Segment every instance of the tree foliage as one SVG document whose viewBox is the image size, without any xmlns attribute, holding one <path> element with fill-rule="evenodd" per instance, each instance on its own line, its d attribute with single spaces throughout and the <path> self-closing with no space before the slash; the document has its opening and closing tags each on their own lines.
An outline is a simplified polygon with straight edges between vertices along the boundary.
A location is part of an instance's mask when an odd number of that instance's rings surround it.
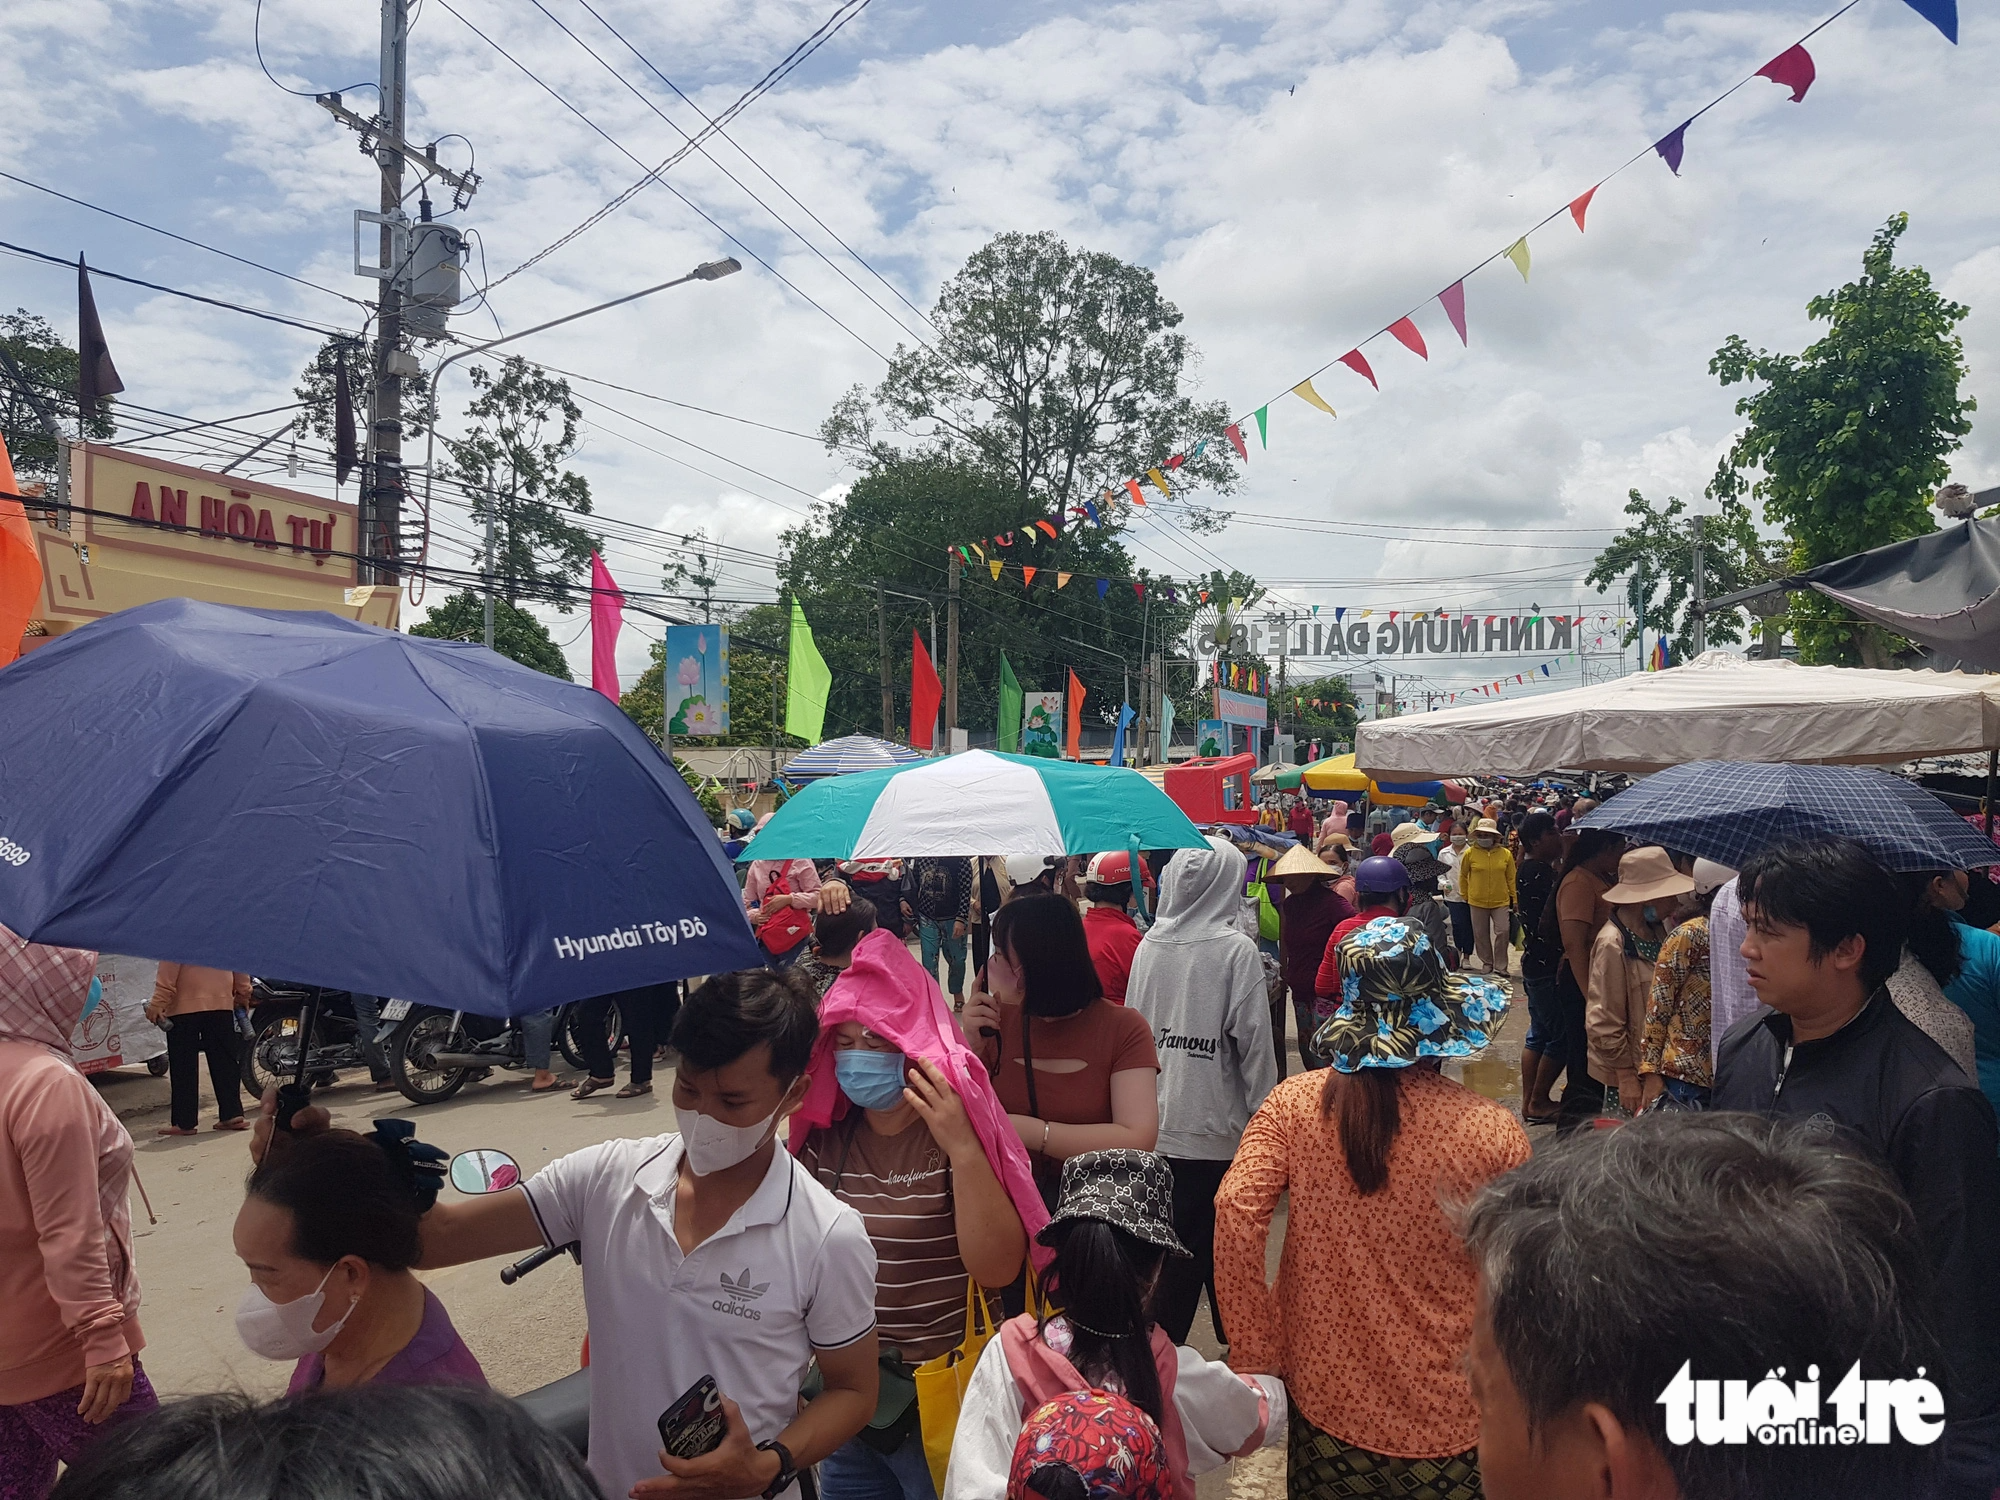
<svg viewBox="0 0 2000 1500">
<path fill-rule="evenodd" d="M 21 368 L 42 405 L 67 435 L 77 431 L 79 357 L 44 318 L 19 308 L 14 313 L 0 314 L 0 344 Z M 33 404 L 9 375 L 0 375 L 0 428 L 19 483 L 52 482 L 57 474 L 58 448 L 56 440 L 44 428 Z M 86 421 L 87 436 L 108 441 L 117 431 L 110 399 Z"/>
<path fill-rule="evenodd" d="M 1315 739 L 1352 741 L 1357 720 L 1352 690 L 1346 675 L 1331 675 L 1297 683 L 1288 683 L 1281 694 L 1274 694 L 1275 721 L 1291 731 L 1301 740 Z"/>
<path fill-rule="evenodd" d="M 483 366 L 473 365 L 468 373 L 478 393 L 466 410 L 474 426 L 466 437 L 444 440 L 450 455 L 449 472 L 469 493 L 474 521 L 481 524 L 493 515 L 498 531 L 496 571 L 508 602 L 526 597 L 547 600 L 566 613 L 575 605 L 575 578 L 586 570 L 600 540 L 570 518 L 592 512 L 588 480 L 563 465 L 577 450 L 582 412 L 566 381 L 515 355 L 506 359 L 497 378 Z"/>
<path fill-rule="evenodd" d="M 494 650 L 517 662 L 563 680 L 573 680 L 565 657 L 540 620 L 503 599 L 495 598 Z M 410 627 L 409 634 L 431 638 L 481 643 L 484 637 L 484 596 L 467 589 L 451 595 L 431 610 L 428 618 Z"/>
<path fill-rule="evenodd" d="M 1710 491 L 1720 500 L 1760 500 L 1765 522 L 1783 529 L 1789 540 L 1789 567 L 1803 568 L 1932 531 L 1929 501 L 1948 473 L 1947 459 L 1969 429 L 1974 402 L 1958 393 L 1966 369 L 1955 328 L 1969 310 L 1938 295 L 1923 267 L 1895 265 L 1895 246 L 1909 224 L 1907 214 L 1897 214 L 1875 235 L 1863 258 L 1863 276 L 1808 302 L 1809 317 L 1829 325 L 1826 335 L 1796 356 L 1753 351 L 1740 336 L 1731 336 L 1709 364 L 1723 385 L 1754 381 L 1763 387 L 1737 401 L 1736 412 L 1749 423 L 1721 461 Z M 1792 595 L 1789 624 L 1806 661 L 1886 665 L 1893 643 L 1816 592 Z"/>
<path fill-rule="evenodd" d="M 1221 430 L 1230 418 L 1222 403 L 1195 401 L 1182 387 L 1199 362 L 1176 307 L 1161 296 L 1152 272 L 1107 254 L 1080 250 L 1048 232 L 1001 234 L 972 256 L 942 289 L 932 316 L 936 343 L 899 348 L 872 399 L 858 386 L 849 391 L 821 429 L 830 450 L 864 454 L 877 466 L 899 451 L 880 434 L 882 426 L 914 442 L 921 455 L 984 469 L 1057 515 L 1210 440 L 1206 453 L 1173 471 L 1174 488 L 1228 494 L 1237 480 Z M 1194 529 L 1217 529 L 1223 519 L 1197 505 L 1176 512 Z"/>
<path fill-rule="evenodd" d="M 1675 657 L 1682 660 L 1693 651 L 1693 519 L 1685 502 L 1672 496 L 1659 509 L 1633 488 L 1624 509 L 1631 521 L 1595 561 L 1586 580 L 1602 592 L 1621 579 L 1629 579 L 1628 595 L 1647 629 L 1671 631 Z M 1785 549 L 1760 537 L 1748 507 L 1733 495 L 1722 500 L 1720 514 L 1703 518 L 1703 572 L 1706 598 L 1717 598 L 1782 576 Z M 1743 638 L 1743 609 L 1708 613 L 1706 637 L 1709 646 L 1739 643 Z M 1765 605 L 1748 612 L 1772 618 L 1782 609 L 1781 596 L 1772 594 Z M 1620 643 L 1629 646 L 1639 635 L 1637 617 Z"/>
<path fill-rule="evenodd" d="M 379 346 L 377 340 L 338 335 L 328 337 L 302 372 L 293 393 L 303 404 L 298 421 L 301 435 L 327 443 L 330 458 L 334 436 L 336 375 L 339 355 L 345 349 L 350 397 L 353 406 L 358 448 L 365 445 L 371 391 Z M 406 458 L 413 440 L 426 436 L 435 420 L 436 405 L 429 375 L 403 376 L 401 417 Z"/>
</svg>

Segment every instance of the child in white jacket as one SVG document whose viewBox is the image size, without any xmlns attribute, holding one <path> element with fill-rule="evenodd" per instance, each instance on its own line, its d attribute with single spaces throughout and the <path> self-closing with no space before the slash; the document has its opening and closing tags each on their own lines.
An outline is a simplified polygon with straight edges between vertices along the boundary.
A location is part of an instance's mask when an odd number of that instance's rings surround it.
<svg viewBox="0 0 2000 1500">
<path fill-rule="evenodd" d="M 986 1346 L 962 1402 L 942 1500 L 988 1500 L 1005 1493 L 1018 1437 L 1028 1414 L 1065 1390 L 1105 1389 L 1123 1395 L 1155 1420 L 1165 1441 L 1176 1500 L 1194 1500 L 1193 1477 L 1274 1442 L 1284 1429 L 1287 1402 L 1282 1381 L 1267 1375 L 1242 1375 L 1172 1342 L 1156 1324 L 1151 1307 L 1167 1257 L 1187 1255 L 1171 1226 L 1172 1177 L 1165 1161 L 1150 1152 L 1113 1150 L 1084 1153 L 1065 1163 L 1056 1213 L 1037 1238 L 1055 1251 L 1050 1300 L 1059 1310 L 1040 1320 L 1033 1312 L 1010 1320 Z"/>
</svg>

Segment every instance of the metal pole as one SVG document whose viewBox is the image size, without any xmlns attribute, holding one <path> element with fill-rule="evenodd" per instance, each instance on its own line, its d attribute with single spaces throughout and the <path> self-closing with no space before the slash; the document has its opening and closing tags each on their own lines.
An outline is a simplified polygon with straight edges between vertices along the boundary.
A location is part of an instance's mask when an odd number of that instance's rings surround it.
<svg viewBox="0 0 2000 1500">
<path fill-rule="evenodd" d="M 495 581 L 497 538 L 497 519 L 491 495 L 489 498 L 485 527 L 484 603 L 483 643 L 488 650 L 493 649 L 495 636 Z"/>
<path fill-rule="evenodd" d="M 406 269 L 397 254 L 401 237 L 393 224 L 380 228 L 380 264 L 391 271 L 380 287 L 371 430 L 372 464 L 367 471 L 360 511 L 362 534 L 359 551 L 370 558 L 393 559 L 400 550 L 402 477 L 401 438 L 403 433 L 401 380 L 394 367 L 400 351 L 403 318 L 402 276 Z M 383 0 L 381 11 L 380 98 L 388 138 L 376 151 L 380 172 L 380 212 L 389 219 L 401 218 L 404 160 L 401 149 L 405 134 L 408 22 L 407 0 Z M 395 569 L 361 564 L 364 583 L 395 581 Z"/>
<path fill-rule="evenodd" d="M 882 581 L 878 579 L 876 586 L 879 640 L 882 739 L 894 740 L 894 712 L 892 670 L 889 651 L 890 647 L 886 611 L 886 600 Z"/>
<path fill-rule="evenodd" d="M 1704 517 L 1698 513 L 1691 518 L 1692 541 L 1692 641 L 1694 654 L 1698 656 L 1706 650 L 1705 592 L 1703 548 L 1704 535 L 1703 531 Z"/>
<path fill-rule="evenodd" d="M 959 606 L 963 557 L 955 550 L 949 555 L 944 704 L 947 754 L 952 749 L 952 734 L 959 726 Z"/>
</svg>

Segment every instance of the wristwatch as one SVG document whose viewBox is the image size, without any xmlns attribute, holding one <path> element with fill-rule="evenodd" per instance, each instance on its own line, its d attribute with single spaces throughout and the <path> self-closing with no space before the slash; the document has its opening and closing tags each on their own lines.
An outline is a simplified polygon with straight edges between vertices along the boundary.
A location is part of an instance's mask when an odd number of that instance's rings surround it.
<svg viewBox="0 0 2000 1500">
<path fill-rule="evenodd" d="M 769 1486 L 761 1492 L 760 1500 L 772 1500 L 796 1481 L 798 1472 L 791 1454 L 785 1445 L 776 1439 L 757 1443 L 757 1450 L 775 1452 L 780 1460 L 781 1466 L 779 1472 Z"/>
</svg>

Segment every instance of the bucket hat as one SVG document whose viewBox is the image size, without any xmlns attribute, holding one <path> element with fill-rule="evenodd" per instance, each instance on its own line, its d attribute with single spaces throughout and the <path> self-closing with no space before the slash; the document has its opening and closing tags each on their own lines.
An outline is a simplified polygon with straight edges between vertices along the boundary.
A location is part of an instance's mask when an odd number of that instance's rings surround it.
<svg viewBox="0 0 2000 1500">
<path fill-rule="evenodd" d="M 1342 987 L 1339 1006 L 1317 1031 L 1312 1046 L 1339 1071 L 1352 1073 L 1368 1067 L 1406 1067 L 1425 1057 L 1466 1058 L 1484 1049 L 1512 999 L 1507 986 L 1476 976 L 1448 973 L 1442 956 L 1421 928 L 1400 919 L 1383 917 L 1349 933 L 1337 947 Z"/>
<path fill-rule="evenodd" d="M 1172 1228 L 1172 1170 L 1163 1158 L 1151 1152 L 1122 1148 L 1081 1153 L 1068 1159 L 1062 1168 L 1059 1199 L 1049 1223 L 1038 1232 L 1037 1240 L 1046 1247 L 1053 1245 L 1052 1232 L 1064 1222 L 1087 1219 L 1101 1221 L 1183 1258 L 1192 1258 Z"/>
<path fill-rule="evenodd" d="M 1439 835 L 1435 829 L 1428 828 L 1413 820 L 1399 825 L 1391 833 L 1391 853 L 1399 853 L 1406 846 L 1412 844 L 1434 845 Z"/>
<path fill-rule="evenodd" d="M 1410 840 L 1397 850 L 1395 855 L 1407 868 L 1412 882 L 1417 883 L 1441 877 L 1447 872 L 1448 867 L 1434 855 L 1431 844 Z"/>
<path fill-rule="evenodd" d="M 1473 834 L 1491 834 L 1497 837 L 1501 833 L 1497 821 L 1491 816 L 1478 818 L 1472 830 Z"/>
<path fill-rule="evenodd" d="M 1668 897 L 1688 894 L 1695 889 L 1695 879 L 1676 870 L 1666 850 L 1656 845 L 1627 850 L 1619 862 L 1617 884 L 1603 893 L 1602 900 L 1611 905 L 1639 904 Z"/>
</svg>

